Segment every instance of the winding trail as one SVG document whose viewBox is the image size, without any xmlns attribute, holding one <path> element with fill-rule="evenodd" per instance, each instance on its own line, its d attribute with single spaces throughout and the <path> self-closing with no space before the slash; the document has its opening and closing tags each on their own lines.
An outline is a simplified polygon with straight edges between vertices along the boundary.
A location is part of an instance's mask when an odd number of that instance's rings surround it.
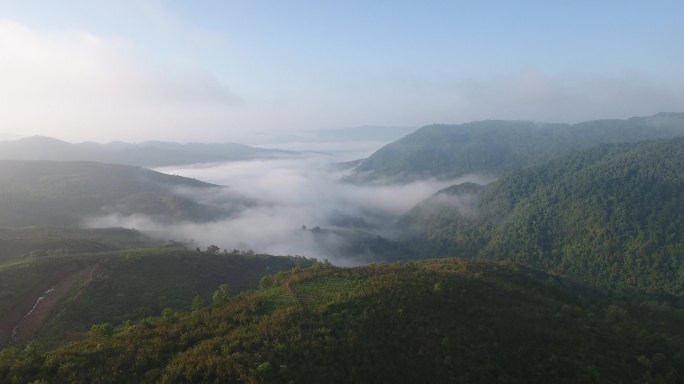
<svg viewBox="0 0 684 384">
<path fill-rule="evenodd" d="M 70 295 L 79 295 L 83 285 L 93 279 L 95 272 L 100 266 L 96 263 L 84 266 L 72 266 L 56 271 L 50 278 L 35 283 L 32 289 L 22 299 L 15 312 L 7 315 L 0 325 L 0 348 L 7 345 L 20 344 L 30 339 L 54 310 Z M 81 285 L 76 292 L 72 289 L 76 284 Z"/>
</svg>

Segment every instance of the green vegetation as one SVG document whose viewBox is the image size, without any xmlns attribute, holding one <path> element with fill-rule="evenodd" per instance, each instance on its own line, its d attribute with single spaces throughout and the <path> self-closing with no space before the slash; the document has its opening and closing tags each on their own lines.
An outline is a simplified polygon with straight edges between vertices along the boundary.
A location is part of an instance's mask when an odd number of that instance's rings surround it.
<svg viewBox="0 0 684 384">
<path fill-rule="evenodd" d="M 255 288 L 262 276 L 298 266 L 310 265 L 311 261 L 301 258 L 225 253 L 211 254 L 175 248 L 157 248 L 59 256 L 46 256 L 0 267 L 0 346 L 10 343 L 20 344 L 32 339 L 40 345 L 53 345 L 80 338 L 93 324 L 109 322 L 115 324 L 161 314 L 164 309 L 175 311 L 189 310 L 196 296 L 204 302 L 211 302 L 212 296 L 221 284 L 227 284 L 220 292 L 228 299 L 228 285 L 234 293 Z M 44 298 L 31 316 L 25 318 L 40 296 Z M 13 329 L 19 323 L 18 334 L 12 337 Z"/>
<path fill-rule="evenodd" d="M 90 142 L 73 144 L 47 137 L 36 136 L 15 141 L 0 142 L 0 160 L 39 160 L 62 161 L 90 161 L 148 167 L 168 166 L 198 163 L 245 160 L 271 158 L 297 154 L 295 152 L 273 149 L 257 148 L 234 143 L 212 144 L 193 143 L 183 144 L 169 142 L 151 141 L 135 144 L 116 142 L 101 144 Z"/>
<path fill-rule="evenodd" d="M 566 156 L 543 165 L 514 172 L 485 187 L 466 185 L 448 189 L 416 207 L 399 222 L 401 226 L 413 228 L 413 235 L 408 242 L 427 257 L 446 256 L 477 257 L 512 261 L 561 275 L 568 275 L 590 283 L 613 288 L 660 290 L 679 295 L 684 294 L 684 188 L 684 137 L 667 140 L 618 146 L 604 146 Z"/>
<path fill-rule="evenodd" d="M 132 229 L 116 228 L 94 229 L 47 227 L 35 227 L 11 228 L 0 228 L 0 266 L 5 263 L 31 257 L 37 257 L 110 251 L 119 250 L 127 248 L 139 248 L 154 245 L 158 243 Z"/>
<path fill-rule="evenodd" d="M 575 150 L 589 148 L 601 143 L 608 144 L 626 143 L 672 137 L 684 134 L 684 114 L 662 113 L 653 116 L 633 118 L 626 120 L 598 120 L 571 125 L 516 121 L 481 121 L 458 125 L 433 125 L 424 127 L 409 135 L 380 149 L 357 166 L 351 180 L 358 181 L 385 179 L 396 182 L 402 182 L 425 178 L 450 179 L 473 173 L 486 176 L 500 176 L 507 172 L 544 162 Z"/>
<path fill-rule="evenodd" d="M 334 230 L 302 227 L 298 234 L 314 240 L 323 249 L 336 249 L 332 256 L 357 262 L 452 256 L 481 260 L 441 259 L 344 269 L 300 257 L 279 257 L 227 251 L 213 243 L 192 251 L 177 243 L 162 245 L 133 230 L 115 228 L 97 230 L 76 228 L 85 218 L 115 213 L 123 215 L 143 214 L 165 223 L 187 220 L 207 221 L 231 214 L 208 202 L 200 203 L 187 191 L 210 191 L 218 186 L 129 166 L 82 162 L 0 161 L 0 225 L 54 225 L 59 227 L 0 228 L 0 348 L 0 382 L 109 383 L 150 382 L 172 383 L 195 382 L 256 383 L 340 382 L 675 383 L 684 382 L 684 152 L 684 138 L 668 138 L 684 132 L 684 114 L 660 114 L 652 117 L 561 125 L 491 121 L 452 126 L 429 126 L 387 147 L 357 166 L 357 177 L 386 177 L 401 181 L 424 177 L 450 178 L 469 173 L 505 175 L 487 186 L 469 183 L 448 187 L 412 209 L 397 224 L 408 233 L 401 244 L 369 233 L 374 228 L 362 218 L 338 213 Z M 146 143 L 166 151 L 195 148 L 195 144 Z M 199 145 L 207 156 L 219 155 L 225 148 Z M 623 143 L 659 137 L 670 139 L 632 144 Z M 129 144 L 112 144 L 104 147 L 132 150 Z M 237 199 L 233 207 L 252 203 Z"/>
<path fill-rule="evenodd" d="M 320 264 L 308 269 L 263 278 L 260 290 L 235 296 L 223 303 L 182 314 L 167 312 L 161 317 L 116 326 L 100 323 L 92 327 L 89 339 L 42 353 L 33 346 L 0 351 L 0 381 L 9 383 L 48 380 L 52 383 L 119 383 L 142 382 L 174 383 L 209 382 L 237 383 L 306 382 L 349 383 L 409 382 L 530 383 L 681 382 L 684 366 L 683 313 L 661 305 L 611 301 L 594 292 L 533 270 L 506 264 L 449 260 L 343 269 Z"/>
<path fill-rule="evenodd" d="M 0 225 L 17 227 L 34 225 L 62 227 L 81 224 L 84 218 L 115 213 L 122 215 L 143 214 L 162 220 L 210 220 L 230 214 L 214 206 L 198 203 L 188 194 L 180 191 L 198 191 L 221 187 L 192 179 L 167 175 L 149 170 L 130 166 L 83 162 L 17 161 L 0 161 Z M 241 203 L 236 196 L 236 206 Z"/>
</svg>

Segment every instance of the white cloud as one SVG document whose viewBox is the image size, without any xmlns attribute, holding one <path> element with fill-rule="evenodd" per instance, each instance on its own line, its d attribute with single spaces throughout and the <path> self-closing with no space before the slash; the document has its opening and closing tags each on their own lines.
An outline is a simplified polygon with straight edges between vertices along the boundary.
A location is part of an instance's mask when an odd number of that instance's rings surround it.
<svg viewBox="0 0 684 384">
<path fill-rule="evenodd" d="M 433 123 L 458 123 L 489 118 L 573 122 L 603 118 L 622 118 L 659 112 L 684 110 L 684 81 L 637 71 L 607 74 L 593 73 L 551 73 L 540 70 L 512 70 L 507 73 L 487 75 L 443 72 L 423 75 L 368 68 L 363 71 L 318 68 L 314 71 L 294 71 L 276 60 L 261 60 L 247 49 L 226 50 L 232 44 L 227 37 L 211 31 L 195 30 L 162 13 L 159 17 L 171 32 L 162 45 L 173 52 L 146 52 L 130 40 L 73 30 L 39 30 L 11 20 L 0 20 L 0 125 L 1 131 L 22 136 L 41 134 L 74 141 L 138 140 L 157 139 L 184 141 L 256 141 L 262 132 L 286 131 L 363 125 L 418 126 Z M 169 42 L 186 35 L 181 47 L 174 53 Z M 220 77 L 202 65 L 205 61 L 222 70 Z M 223 83 L 228 78 L 237 83 L 237 96 L 230 84 Z M 196 51 L 187 46 L 202 47 Z"/>
<path fill-rule="evenodd" d="M 130 139 L 170 135 L 169 128 L 190 128 L 190 121 L 218 126 L 240 101 L 229 89 L 210 73 L 197 67 L 170 67 L 152 64 L 124 40 L 113 38 L 106 38 L 79 31 L 47 32 L 33 29 L 14 21 L 0 20 L 0 116 L 2 126 L 15 133 L 27 135 L 37 133 L 66 138 L 117 138 L 123 130 Z"/>
<path fill-rule="evenodd" d="M 317 226 L 329 229 L 342 229 L 352 222 L 377 234 L 391 238 L 395 233 L 393 226 L 397 218 L 422 200 L 452 183 L 492 181 L 472 176 L 450 181 L 423 181 L 402 185 L 352 185 L 339 181 L 345 173 L 329 169 L 328 158 L 321 156 L 311 156 L 307 158 L 234 162 L 186 166 L 160 169 L 166 173 L 191 177 L 230 187 L 223 192 L 230 194 L 223 202 L 232 208 L 230 196 L 245 196 L 260 203 L 242 207 L 230 217 L 216 222 L 204 223 L 159 223 L 148 217 L 137 215 L 123 217 L 116 214 L 86 220 L 86 225 L 100 227 L 122 226 L 136 229 L 165 240 L 194 241 L 203 248 L 212 243 L 227 249 L 247 249 L 274 254 L 296 254 L 329 259 L 335 263 L 345 265 L 363 262 L 368 255 L 355 255 L 354 259 L 340 258 L 338 251 L 349 241 L 331 232 L 322 237 L 301 229 L 304 224 L 309 230 Z M 216 196 L 203 196 L 201 191 L 195 191 L 195 200 L 211 200 L 214 204 L 221 199 Z M 183 195 L 190 196 L 191 191 L 185 190 Z"/>
<path fill-rule="evenodd" d="M 610 118 L 623 118 L 654 114 L 658 112 L 671 111 L 678 112 L 684 110 L 684 94 L 681 90 L 681 82 L 671 79 L 660 78 L 636 71 L 632 71 L 607 75 L 603 74 L 563 73 L 553 75 L 537 70 L 527 70 L 511 74 L 492 76 L 486 78 L 465 80 L 452 83 L 456 109 L 465 120 L 493 118 L 534 120 L 556 122 L 579 122 L 588 120 Z"/>
<path fill-rule="evenodd" d="M 361 121 L 365 124 L 419 126 L 434 123 L 459 123 L 487 119 L 506 119 L 572 123 L 595 119 L 616 118 L 649 115 L 665 111 L 684 112 L 684 78 L 661 77 L 640 71 L 627 71 L 611 73 L 593 73 L 572 72 L 553 73 L 535 69 L 517 70 L 512 67 L 510 72 L 496 74 L 434 73 L 425 75 L 392 73 L 384 74 L 349 76 L 338 76 L 338 81 L 347 83 L 346 87 L 337 86 L 347 92 L 334 96 L 327 103 L 337 105 L 338 110 L 331 112 L 330 116 L 340 115 L 340 124 L 353 125 Z"/>
</svg>

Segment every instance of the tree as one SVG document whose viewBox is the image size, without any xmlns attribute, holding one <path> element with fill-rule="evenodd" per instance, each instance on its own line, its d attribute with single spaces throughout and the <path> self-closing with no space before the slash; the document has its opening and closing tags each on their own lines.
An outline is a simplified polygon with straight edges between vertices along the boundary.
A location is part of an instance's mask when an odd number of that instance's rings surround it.
<svg viewBox="0 0 684 384">
<path fill-rule="evenodd" d="M 217 290 L 213 293 L 212 300 L 213 305 L 216 306 L 223 304 L 227 299 L 229 296 L 229 288 L 227 284 L 221 284 Z"/>
<path fill-rule="evenodd" d="M 91 326 L 90 337 L 94 339 L 101 339 L 109 337 L 114 334 L 114 329 L 110 323 L 104 323 L 100 324 L 95 324 Z"/>
<path fill-rule="evenodd" d="M 215 254 L 219 252 L 221 248 L 213 244 L 207 247 L 207 251 L 208 253 Z"/>
<path fill-rule="evenodd" d="M 192 305 L 192 310 L 195 311 L 202 309 L 205 305 L 204 301 L 200 295 L 196 295 L 193 300 Z"/>
</svg>

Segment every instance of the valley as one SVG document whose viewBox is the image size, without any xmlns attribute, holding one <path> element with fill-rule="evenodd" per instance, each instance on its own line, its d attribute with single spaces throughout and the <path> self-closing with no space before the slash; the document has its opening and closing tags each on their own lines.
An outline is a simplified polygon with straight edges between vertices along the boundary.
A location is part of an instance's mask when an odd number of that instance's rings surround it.
<svg viewBox="0 0 684 384">
<path fill-rule="evenodd" d="M 251 159 L 147 168 L 85 161 L 5 160 L 0 163 L 0 348 L 0 382 L 89 382 L 94 376 L 105 382 L 179 382 L 384 381 L 543 382 L 618 382 L 679 380 L 684 369 L 682 228 L 684 165 L 683 119 L 677 114 L 661 114 L 650 117 L 572 125 L 580 138 L 566 150 L 537 151 L 570 130 L 570 125 L 526 124 L 478 122 L 448 130 L 472 129 L 471 136 L 414 141 L 437 128 L 426 127 L 379 149 L 367 159 L 340 166 L 351 154 L 310 153 L 294 158 Z M 431 153 L 446 163 L 410 161 L 414 165 L 398 173 L 365 169 L 388 153 Z M 453 152 L 470 160 L 447 159 L 441 154 Z M 488 143 L 505 143 L 511 150 L 493 149 Z M 536 145 L 528 141 L 539 134 L 542 138 Z M 490 163 L 492 150 L 502 157 Z M 466 141 L 479 143 L 456 148 Z"/>
<path fill-rule="evenodd" d="M 684 1 L 653 2 L 583 1 L 212 1 L 138 0 L 132 1 L 24 0 L 0 2 L 0 384 L 220 384 L 376 383 L 485 384 L 684 384 Z"/>
</svg>

